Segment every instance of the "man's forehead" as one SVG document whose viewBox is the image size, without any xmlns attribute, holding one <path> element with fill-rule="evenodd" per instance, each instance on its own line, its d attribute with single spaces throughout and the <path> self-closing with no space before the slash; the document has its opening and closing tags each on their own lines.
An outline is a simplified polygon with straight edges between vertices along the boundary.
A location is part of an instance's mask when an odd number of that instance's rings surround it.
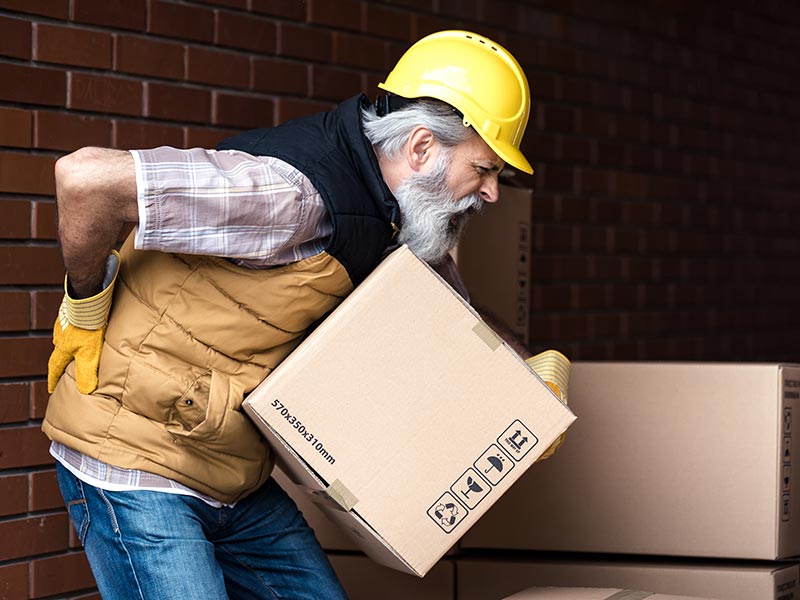
<svg viewBox="0 0 800 600">
<path fill-rule="evenodd" d="M 476 135 L 467 145 L 467 156 L 471 161 L 479 163 L 490 170 L 499 172 L 504 168 L 505 163 L 497 154 L 494 150 L 490 148 L 480 136 Z"/>
<path fill-rule="evenodd" d="M 505 166 L 505 162 L 498 157 L 494 157 L 496 158 L 487 161 L 489 170 L 494 172 L 498 172 L 502 171 Z"/>
<path fill-rule="evenodd" d="M 473 156 L 471 159 L 473 163 L 489 170 L 498 173 L 502 171 L 505 166 L 505 162 L 497 155 L 493 151 L 489 150 L 489 152 L 483 153 L 479 156 Z"/>
</svg>

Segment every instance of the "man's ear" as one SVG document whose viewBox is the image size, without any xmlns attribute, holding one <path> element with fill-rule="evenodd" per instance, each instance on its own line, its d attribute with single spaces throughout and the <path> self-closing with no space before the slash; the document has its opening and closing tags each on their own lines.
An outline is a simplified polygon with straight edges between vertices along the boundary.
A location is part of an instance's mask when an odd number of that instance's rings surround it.
<svg viewBox="0 0 800 600">
<path fill-rule="evenodd" d="M 437 142 L 431 130 L 423 126 L 417 126 L 410 135 L 406 147 L 406 159 L 410 168 L 415 171 L 419 171 L 429 164 L 433 164 L 437 150 Z"/>
</svg>

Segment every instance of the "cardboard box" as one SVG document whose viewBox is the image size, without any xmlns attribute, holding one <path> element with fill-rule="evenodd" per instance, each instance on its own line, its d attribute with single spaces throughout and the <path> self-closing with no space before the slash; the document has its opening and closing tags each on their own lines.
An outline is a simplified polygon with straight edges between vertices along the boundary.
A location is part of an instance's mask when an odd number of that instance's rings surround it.
<svg viewBox="0 0 800 600">
<path fill-rule="evenodd" d="M 522 360 L 485 325 L 474 311 L 429 267 L 404 246 L 391 254 L 327 319 L 250 394 L 243 407 L 267 438 L 284 473 L 318 503 L 324 513 L 352 536 L 358 546 L 377 562 L 421 577 L 574 420 L 574 416 Z"/>
<path fill-rule="evenodd" d="M 754 563 L 711 561 L 664 561 L 538 560 L 522 561 L 461 560 L 457 562 L 457 600 L 490 600 L 503 598 L 532 586 L 566 586 L 607 587 L 722 600 L 797 600 L 800 596 L 798 585 L 800 573 L 797 563 Z"/>
<path fill-rule="evenodd" d="M 668 594 L 659 594 L 614 588 L 536 587 L 532 587 L 507 597 L 503 600 L 645 600 L 702 600 L 695 596 L 679 596 Z"/>
<path fill-rule="evenodd" d="M 359 550 L 359 546 L 355 543 L 350 535 L 329 518 L 325 514 L 317 502 L 313 493 L 307 488 L 293 484 L 286 474 L 277 465 L 273 471 L 272 476 L 294 501 L 314 533 L 322 548 L 332 555 L 342 551 L 350 552 Z M 457 548 L 453 548 L 445 556 L 457 553 Z M 380 567 L 383 573 L 388 569 Z M 404 579 L 411 576 L 403 574 Z M 443 562 L 439 561 L 436 568 Z M 431 577 L 429 572 L 426 578 Z"/>
<path fill-rule="evenodd" d="M 455 566 L 453 561 L 441 560 L 422 578 L 400 572 L 375 563 L 365 556 L 343 555 L 330 554 L 329 558 L 338 577 L 350 600 L 455 600 Z"/>
<path fill-rule="evenodd" d="M 683 363 L 609 363 L 575 362 L 572 368 L 568 404 L 580 417 L 560 450 L 524 477 L 462 541 L 463 547 L 780 560 L 800 555 L 800 467 L 797 426 L 800 413 L 800 366 L 781 364 Z"/>
<path fill-rule="evenodd" d="M 316 537 L 323 549 L 327 551 L 349 551 L 358 550 L 358 546 L 352 541 L 351 537 L 344 532 L 323 513 L 306 489 L 293 484 L 289 478 L 277 465 L 273 471 L 272 476 L 294 501 L 309 525 L 314 531 Z"/>
<path fill-rule="evenodd" d="M 459 271 L 469 293 L 473 305 L 490 310 L 526 344 L 529 340 L 530 291 L 531 283 L 530 263 L 532 251 L 532 215 L 533 191 L 526 187 L 517 187 L 509 182 L 500 186 L 500 202 L 486 206 L 483 212 L 470 218 L 458 247 L 456 254 Z"/>
<path fill-rule="evenodd" d="M 455 571 L 454 560 L 439 560 L 423 579 L 378 564 L 362 554 L 349 536 L 324 514 L 304 489 L 294 485 L 277 466 L 273 472 L 273 477 L 289 494 L 296 503 L 322 546 L 326 550 L 332 565 L 350 600 L 373 600 L 377 596 L 382 600 L 450 600 L 454 600 Z"/>
</svg>

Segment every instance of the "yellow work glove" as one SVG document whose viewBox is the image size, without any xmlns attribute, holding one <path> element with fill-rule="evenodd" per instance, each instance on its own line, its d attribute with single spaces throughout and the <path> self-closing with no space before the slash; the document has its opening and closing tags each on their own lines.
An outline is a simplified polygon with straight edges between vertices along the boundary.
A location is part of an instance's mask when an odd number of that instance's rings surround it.
<svg viewBox="0 0 800 600">
<path fill-rule="evenodd" d="M 529 358 L 525 361 L 534 371 L 555 393 L 567 405 L 567 392 L 571 366 L 570 361 L 560 352 L 553 350 L 548 350 Z M 564 431 L 537 460 L 543 460 L 553 455 L 563 442 L 566 436 Z"/>
<path fill-rule="evenodd" d="M 54 350 L 48 362 L 48 391 L 52 394 L 67 365 L 75 359 L 77 388 L 82 394 L 89 394 L 98 387 L 98 367 L 113 293 L 113 289 L 119 268 L 119 254 L 113 250 L 107 261 L 102 291 L 96 295 L 85 299 L 74 299 L 69 296 L 66 277 L 64 286 L 65 292 L 54 327 L 53 336 Z"/>
</svg>

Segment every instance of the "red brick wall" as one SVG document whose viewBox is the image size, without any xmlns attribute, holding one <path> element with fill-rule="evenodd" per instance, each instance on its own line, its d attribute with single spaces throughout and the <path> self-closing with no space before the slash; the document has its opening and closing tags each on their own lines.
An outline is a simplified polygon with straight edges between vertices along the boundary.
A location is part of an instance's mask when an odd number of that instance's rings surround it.
<svg viewBox="0 0 800 600">
<path fill-rule="evenodd" d="M 582 359 L 799 360 L 800 313 L 796 311 L 800 174 L 795 164 L 800 142 L 797 70 L 792 59 L 800 43 L 797 5 L 785 2 L 723 2 L 653 1 L 642 3 L 606 2 L 543 3 L 563 10 L 529 11 L 533 36 L 514 44 L 521 51 L 537 98 L 535 127 L 527 141 L 538 166 L 535 180 L 532 337 L 541 347 L 555 345 Z"/>
<path fill-rule="evenodd" d="M 160 145 L 210 146 L 237 129 L 267 125 L 325 108 L 361 90 L 369 94 L 410 41 L 438 28 L 474 28 L 505 44 L 524 63 L 536 103 L 524 148 L 535 164 L 535 240 L 532 336 L 535 347 L 558 347 L 577 359 L 798 360 L 793 343 L 800 325 L 793 301 L 798 294 L 794 270 L 800 252 L 798 204 L 798 80 L 794 57 L 800 47 L 800 11 L 793 3 L 772 1 L 724 3 L 652 0 L 636 3 L 593 0 L 243 0 L 173 1 L 151 0 L 0 0 L 0 381 L 0 598 L 70 598 L 92 593 L 92 579 L 61 505 L 46 443 L 38 428 L 47 399 L 43 380 L 63 272 L 56 247 L 52 165 L 59 155 L 87 144 L 128 148 Z"/>
</svg>

